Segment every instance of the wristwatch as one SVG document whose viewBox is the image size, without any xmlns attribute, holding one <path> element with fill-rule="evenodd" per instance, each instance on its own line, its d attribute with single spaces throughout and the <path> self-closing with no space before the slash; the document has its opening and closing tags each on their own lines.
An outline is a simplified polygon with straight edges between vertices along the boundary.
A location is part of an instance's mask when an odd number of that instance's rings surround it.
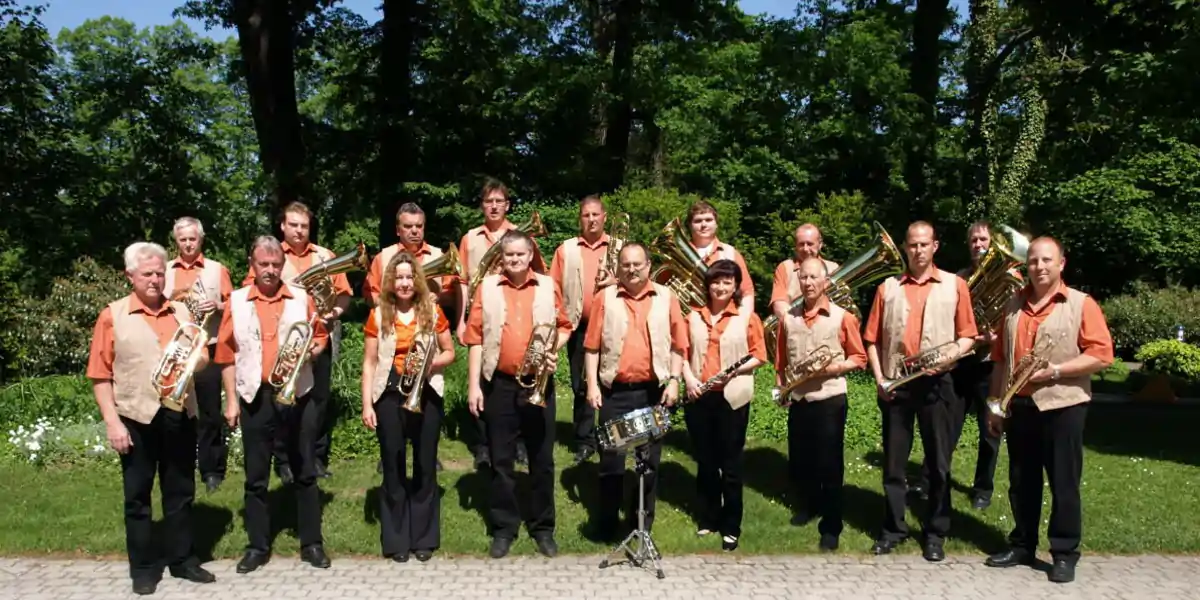
<svg viewBox="0 0 1200 600">
<path fill-rule="evenodd" d="M 1052 380 L 1057 381 L 1060 377 L 1061 374 L 1059 365 L 1052 365 Z"/>
</svg>

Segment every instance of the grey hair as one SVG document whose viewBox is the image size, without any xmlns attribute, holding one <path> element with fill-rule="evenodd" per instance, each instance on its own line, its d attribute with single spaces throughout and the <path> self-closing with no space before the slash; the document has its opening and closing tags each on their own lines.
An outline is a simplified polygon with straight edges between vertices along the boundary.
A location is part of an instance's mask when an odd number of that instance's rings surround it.
<svg viewBox="0 0 1200 600">
<path fill-rule="evenodd" d="M 176 220 L 173 226 L 173 234 L 178 234 L 179 231 L 188 227 L 195 227 L 198 235 L 202 240 L 205 236 L 204 229 L 202 224 L 197 218 L 186 216 Z"/>
<path fill-rule="evenodd" d="M 278 239 L 270 235 L 262 235 L 255 238 L 250 248 L 249 256 L 253 257 L 254 253 L 259 249 L 265 249 L 272 255 L 283 254 L 283 249 Z"/>
<path fill-rule="evenodd" d="M 131 273 L 137 270 L 142 261 L 153 258 L 159 258 L 165 266 L 167 259 L 167 252 L 161 245 L 150 242 L 135 242 L 127 247 L 124 251 L 123 255 L 126 273 Z"/>
</svg>

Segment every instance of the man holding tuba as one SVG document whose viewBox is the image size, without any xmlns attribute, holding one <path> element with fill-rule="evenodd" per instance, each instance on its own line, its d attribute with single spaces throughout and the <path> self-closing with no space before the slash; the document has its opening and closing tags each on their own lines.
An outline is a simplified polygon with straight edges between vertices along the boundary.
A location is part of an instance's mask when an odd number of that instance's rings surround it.
<svg viewBox="0 0 1200 600">
<path fill-rule="evenodd" d="M 553 446 L 555 422 L 553 375 L 557 362 L 557 354 L 569 337 L 572 328 L 557 287 L 551 277 L 530 271 L 535 246 L 531 237 L 519 230 L 509 230 L 499 242 L 502 253 L 502 272 L 484 277 L 468 317 L 464 341 L 468 347 L 468 400 L 470 412 L 485 423 L 492 462 L 488 517 L 492 537 L 490 556 L 500 558 L 507 554 L 519 530 L 521 515 L 516 499 L 513 465 L 519 436 L 528 451 L 531 483 L 530 518 L 526 525 L 541 554 L 552 557 L 558 554 L 553 532 L 555 527 Z M 524 386 L 526 376 L 545 383 L 541 406 L 529 401 L 538 390 Z"/>
<path fill-rule="evenodd" d="M 220 310 L 233 290 L 228 270 L 220 263 L 204 256 L 203 247 L 205 237 L 202 222 L 192 217 L 182 217 L 173 224 L 173 236 L 179 255 L 167 263 L 165 290 L 169 299 L 189 296 L 200 314 L 192 315 L 199 321 L 205 319 L 210 354 L 215 347 L 221 315 Z M 220 367 L 214 363 L 194 374 L 198 415 L 196 428 L 198 464 L 201 479 L 209 492 L 215 491 L 222 483 L 226 473 L 227 453 L 221 397 L 221 384 Z"/>
<path fill-rule="evenodd" d="M 321 508 L 316 469 L 316 443 L 323 417 L 313 399 L 313 362 L 325 349 L 329 338 L 312 300 L 304 288 L 282 281 L 286 252 L 273 236 L 259 236 L 251 246 L 250 263 L 255 276 L 253 284 L 234 291 L 225 306 L 220 326 L 215 361 L 221 365 L 226 401 L 225 417 L 230 428 L 243 427 L 245 486 L 245 525 L 250 543 L 237 566 L 238 573 L 252 572 L 268 562 L 270 550 L 270 527 L 267 497 L 272 449 L 281 427 L 286 432 L 285 447 L 294 475 L 297 510 L 297 530 L 301 545 L 301 559 L 316 567 L 327 568 L 331 564 L 324 551 L 321 530 Z M 293 375 L 297 380 L 295 404 L 284 412 L 276 401 L 276 388 L 270 383 L 281 370 Z M 312 339 L 307 355 L 293 356 L 296 332 L 311 322 Z"/>
<path fill-rule="evenodd" d="M 584 343 L 588 402 L 598 412 L 602 424 L 632 411 L 659 404 L 671 407 L 678 398 L 685 354 L 688 350 L 688 326 L 683 317 L 679 300 L 667 287 L 650 281 L 650 260 L 645 247 L 639 243 L 625 242 L 619 255 L 618 285 L 608 287 L 594 298 Z M 623 490 L 625 454 L 614 451 L 603 451 L 600 460 L 600 518 L 595 530 L 604 539 L 619 539 L 618 520 Z M 646 530 L 650 530 L 654 519 L 658 467 L 661 457 L 662 440 L 646 444 L 650 472 L 645 479 Z M 634 497 L 626 516 L 631 529 L 637 518 L 638 499 Z"/>
<path fill-rule="evenodd" d="M 379 441 L 383 481 L 380 497 L 381 546 L 384 556 L 398 562 L 406 562 L 411 551 L 422 562 L 427 561 L 440 543 L 440 499 L 436 479 L 437 450 L 443 416 L 444 379 L 441 371 L 455 359 L 454 346 L 446 316 L 432 299 L 418 258 L 405 250 L 391 256 L 382 273 L 382 289 L 377 307 L 371 310 L 364 327 L 365 341 L 361 381 L 362 397 L 362 421 L 367 428 L 376 431 Z M 410 480 L 406 475 L 406 452 L 411 440 L 413 456 L 413 474 Z"/>
<path fill-rule="evenodd" d="M 827 551 L 837 550 L 843 526 L 842 511 L 842 491 L 844 483 L 844 437 L 848 406 L 846 373 L 865 367 L 867 360 L 856 317 L 830 301 L 826 294 L 829 278 L 827 262 L 814 255 L 799 261 L 798 268 L 792 272 L 804 301 L 801 307 L 790 308 L 779 323 L 787 335 L 779 338 L 776 354 L 777 385 L 785 392 L 779 400 L 787 409 L 789 475 L 799 491 L 801 505 L 791 521 L 793 525 L 802 526 L 819 514 L 820 549 Z"/>
<path fill-rule="evenodd" d="M 1059 241 L 1045 235 L 1032 241 L 1027 254 L 1028 284 L 1011 298 L 1005 309 L 1003 323 L 992 346 L 991 357 L 995 364 L 990 384 L 989 428 L 997 438 L 1006 430 L 1009 455 L 1010 502 L 1015 526 L 1008 538 L 1010 549 L 988 557 L 987 566 L 1002 567 L 1033 564 L 1041 521 L 1043 469 L 1048 475 L 1052 501 L 1047 534 L 1053 563 L 1048 578 L 1057 583 L 1073 582 L 1080 551 L 1082 516 L 1080 488 L 1083 460 L 1082 439 L 1088 404 L 1091 398 L 1090 376 L 1113 363 L 1113 341 L 1100 306 L 1090 296 L 1066 285 L 1061 276 L 1066 261 Z"/>
<path fill-rule="evenodd" d="M 911 449 L 914 417 L 919 424 L 930 483 L 928 511 L 923 520 L 923 557 L 933 562 L 944 560 L 943 542 L 951 523 L 949 476 L 954 429 L 954 410 L 958 403 L 947 371 L 956 359 L 972 349 L 977 331 L 966 281 L 951 273 L 938 269 L 932 260 L 939 246 L 933 226 L 918 220 L 907 228 L 905 250 L 908 260 L 906 273 L 886 279 L 878 288 L 863 336 L 870 365 L 877 383 L 878 404 L 882 413 L 884 458 L 883 479 L 886 509 L 881 535 L 872 549 L 875 554 L 888 554 L 907 537 L 905 469 Z M 894 383 L 918 373 L 922 375 L 898 387 Z"/>
<path fill-rule="evenodd" d="M 565 241 L 556 249 L 549 274 L 560 288 L 567 314 L 573 326 L 567 347 L 574 404 L 573 412 L 575 459 L 576 465 L 585 461 L 596 452 L 595 412 L 587 402 L 583 371 L 583 344 L 594 295 L 599 291 L 615 283 L 616 257 L 623 240 L 611 238 L 605 231 L 606 215 L 603 203 L 599 196 L 589 195 L 580 202 L 580 235 Z"/>
</svg>

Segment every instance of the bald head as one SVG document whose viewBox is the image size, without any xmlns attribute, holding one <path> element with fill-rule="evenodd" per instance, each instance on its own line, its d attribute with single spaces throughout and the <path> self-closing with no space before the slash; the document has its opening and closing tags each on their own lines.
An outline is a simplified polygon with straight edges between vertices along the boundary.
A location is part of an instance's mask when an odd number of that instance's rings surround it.
<svg viewBox="0 0 1200 600">
<path fill-rule="evenodd" d="M 802 260 L 797 269 L 797 276 L 800 286 L 802 295 L 805 299 L 807 305 L 811 306 L 820 298 L 826 289 L 829 275 L 824 261 L 819 258 L 811 257 Z"/>
<path fill-rule="evenodd" d="M 1035 238 L 1031 243 L 1027 255 L 1027 269 L 1030 283 L 1039 294 L 1055 289 L 1060 284 L 1062 272 L 1065 267 L 1065 260 L 1061 244 L 1054 238 L 1047 236 Z"/>
<path fill-rule="evenodd" d="M 823 244 L 822 236 L 819 229 L 815 224 L 810 223 L 806 223 L 799 226 L 794 232 L 795 250 L 796 259 L 801 261 L 806 259 L 819 257 Z"/>
</svg>

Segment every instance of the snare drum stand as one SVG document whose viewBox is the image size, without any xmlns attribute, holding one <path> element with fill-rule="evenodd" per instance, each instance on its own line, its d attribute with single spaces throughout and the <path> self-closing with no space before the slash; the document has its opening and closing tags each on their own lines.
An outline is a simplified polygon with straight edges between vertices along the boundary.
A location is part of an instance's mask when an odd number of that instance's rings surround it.
<svg viewBox="0 0 1200 600">
<path fill-rule="evenodd" d="M 645 477 L 653 471 L 649 464 L 646 454 L 648 445 L 642 445 L 633 451 L 635 472 L 638 477 L 638 495 L 637 528 L 633 531 L 615 548 L 611 551 L 610 555 L 622 552 L 634 566 L 643 567 L 648 559 L 654 564 L 657 579 L 664 579 L 665 575 L 660 562 L 661 556 L 649 532 L 646 528 L 645 519 L 646 515 L 644 493 Z M 598 568 L 603 569 L 611 565 L 609 558 L 604 558 Z M 638 543 L 636 552 L 634 548 L 635 539 Z"/>
</svg>

